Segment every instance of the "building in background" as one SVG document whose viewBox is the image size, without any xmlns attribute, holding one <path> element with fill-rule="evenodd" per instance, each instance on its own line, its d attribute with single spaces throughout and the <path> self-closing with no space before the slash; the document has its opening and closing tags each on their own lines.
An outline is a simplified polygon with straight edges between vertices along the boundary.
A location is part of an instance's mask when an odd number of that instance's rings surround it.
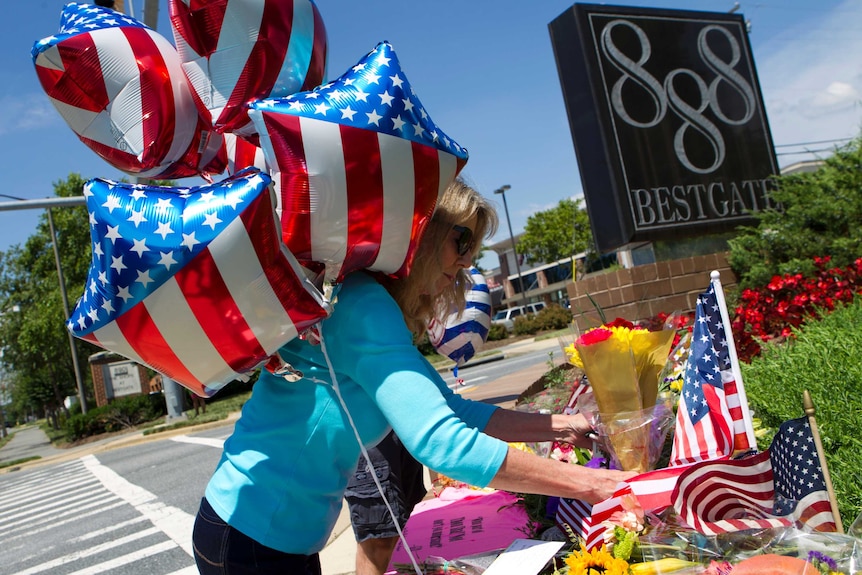
<svg viewBox="0 0 862 575">
<path fill-rule="evenodd" d="M 586 256 L 584 252 L 550 263 L 528 261 L 520 254 L 520 281 L 515 263 L 515 252 L 511 238 L 486 246 L 497 254 L 499 261 L 499 268 L 485 273 L 492 299 L 493 310 L 522 305 L 525 298 L 528 303 L 543 302 L 547 304 L 556 304 L 568 308 L 567 284 L 571 283 L 577 274 L 583 273 Z M 522 234 L 515 237 L 516 245 Z"/>
</svg>

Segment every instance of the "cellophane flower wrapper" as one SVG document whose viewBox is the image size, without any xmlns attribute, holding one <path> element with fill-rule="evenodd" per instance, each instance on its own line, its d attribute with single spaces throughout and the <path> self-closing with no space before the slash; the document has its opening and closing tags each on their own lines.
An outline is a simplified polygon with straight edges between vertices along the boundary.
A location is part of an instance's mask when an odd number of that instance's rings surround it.
<svg viewBox="0 0 862 575">
<path fill-rule="evenodd" d="M 668 358 L 676 332 L 673 330 L 666 329 L 657 331 L 635 330 L 630 331 L 632 353 L 634 358 L 641 398 L 642 408 L 646 409 L 656 404 L 660 375 L 668 363 Z"/>
<path fill-rule="evenodd" d="M 629 322 L 619 319 L 606 326 L 588 331 L 576 339 L 569 355 L 570 362 L 583 368 L 592 388 L 610 446 L 609 452 L 614 454 L 624 470 L 643 472 L 649 470 L 650 425 L 635 422 L 636 414 L 645 410 L 650 410 L 657 404 L 659 376 L 666 365 L 676 331 L 669 329 L 653 331 L 635 327 Z M 619 425 L 612 423 L 621 420 Z"/>
<path fill-rule="evenodd" d="M 608 336 L 603 340 L 594 339 L 605 329 L 600 328 L 586 334 L 577 340 L 574 345 L 583 363 L 583 367 L 591 386 L 599 412 L 606 415 L 607 420 L 613 419 L 616 414 L 641 410 L 641 394 L 631 348 L 626 338 Z M 630 453 L 622 461 L 622 465 L 633 465 L 622 469 L 645 471 L 641 466 L 643 454 L 629 451 L 635 448 L 647 444 L 642 429 L 634 428 L 627 432 L 620 431 L 610 438 L 614 452 L 619 454 Z"/>
<path fill-rule="evenodd" d="M 439 557 L 429 556 L 419 565 L 424 575 L 481 575 L 488 568 L 483 566 L 483 562 L 478 560 L 491 556 L 491 562 L 502 550 L 491 553 L 477 555 L 471 560 L 473 556 L 456 559 L 450 561 Z M 415 575 L 416 571 L 412 564 L 404 564 L 398 563 L 393 565 L 394 569 L 394 575 Z"/>
<path fill-rule="evenodd" d="M 611 414 L 605 414 L 600 411 L 593 395 L 588 393 L 578 398 L 578 409 L 591 423 L 598 434 L 597 442 L 601 451 L 608 455 L 612 468 L 645 472 L 654 469 L 662 454 L 667 437 L 675 421 L 675 416 L 669 396 L 649 408 Z"/>
<path fill-rule="evenodd" d="M 647 514 L 647 529 L 639 536 L 638 557 L 631 563 L 656 561 L 671 557 L 699 563 L 705 568 L 703 572 L 713 575 L 728 567 L 753 556 L 767 554 L 790 556 L 809 561 L 814 557 L 827 557 L 835 563 L 836 569 L 832 572 L 852 575 L 862 571 L 862 540 L 852 535 L 811 531 L 793 527 L 745 530 L 717 535 L 705 535 L 695 531 L 680 521 L 674 510 L 670 508 L 659 515 Z M 713 570 L 707 570 L 712 564 Z"/>
</svg>

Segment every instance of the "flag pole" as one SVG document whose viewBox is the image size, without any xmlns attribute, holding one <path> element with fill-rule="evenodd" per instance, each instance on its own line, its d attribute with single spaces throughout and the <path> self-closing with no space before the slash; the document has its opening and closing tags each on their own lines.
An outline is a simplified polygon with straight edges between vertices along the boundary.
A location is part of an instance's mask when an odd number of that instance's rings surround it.
<svg viewBox="0 0 862 575">
<path fill-rule="evenodd" d="M 836 498 L 827 465 L 818 429 L 815 418 L 815 407 L 807 389 L 803 391 L 803 408 L 808 420 L 817 451 L 819 461 L 822 469 L 824 481 L 829 499 L 832 512 L 838 533 L 843 534 L 844 532 Z"/>
<path fill-rule="evenodd" d="M 727 340 L 729 358 L 733 375 L 736 382 L 739 400 L 748 443 L 751 448 L 756 448 L 757 443 L 755 438 L 751 416 L 742 378 L 728 311 L 720 278 L 720 274 L 717 270 L 713 270 L 710 275 L 711 281 L 715 288 L 716 300 L 718 304 L 723 326 Z"/>
</svg>

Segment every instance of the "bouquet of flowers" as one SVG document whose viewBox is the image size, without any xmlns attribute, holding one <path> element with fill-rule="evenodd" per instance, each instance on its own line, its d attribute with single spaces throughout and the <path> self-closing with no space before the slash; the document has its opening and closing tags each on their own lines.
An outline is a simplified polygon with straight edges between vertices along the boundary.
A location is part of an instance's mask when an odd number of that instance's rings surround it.
<svg viewBox="0 0 862 575">
<path fill-rule="evenodd" d="M 654 431 L 651 424 L 656 418 L 656 410 L 664 412 L 666 406 L 662 403 L 657 404 L 659 377 L 667 362 L 670 349 L 676 335 L 676 329 L 664 329 L 653 331 L 637 327 L 632 323 L 619 318 L 613 322 L 585 332 L 566 348 L 569 361 L 583 369 L 591 385 L 597 408 L 596 416 L 604 436 L 609 439 L 609 450 L 623 470 L 649 471 Z"/>
</svg>

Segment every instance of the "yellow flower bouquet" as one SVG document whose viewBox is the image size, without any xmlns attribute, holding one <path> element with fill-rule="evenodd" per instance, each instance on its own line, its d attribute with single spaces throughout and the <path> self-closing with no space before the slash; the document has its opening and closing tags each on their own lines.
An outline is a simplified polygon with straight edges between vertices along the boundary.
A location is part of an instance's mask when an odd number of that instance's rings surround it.
<svg viewBox="0 0 862 575">
<path fill-rule="evenodd" d="M 667 361 L 676 331 L 671 329 L 652 331 L 637 327 L 625 320 L 618 319 L 611 323 L 587 331 L 565 349 L 569 361 L 583 369 L 591 385 L 602 432 L 607 438 L 614 456 L 624 470 L 645 472 L 650 469 L 653 433 L 652 418 L 658 398 L 659 376 Z"/>
</svg>

